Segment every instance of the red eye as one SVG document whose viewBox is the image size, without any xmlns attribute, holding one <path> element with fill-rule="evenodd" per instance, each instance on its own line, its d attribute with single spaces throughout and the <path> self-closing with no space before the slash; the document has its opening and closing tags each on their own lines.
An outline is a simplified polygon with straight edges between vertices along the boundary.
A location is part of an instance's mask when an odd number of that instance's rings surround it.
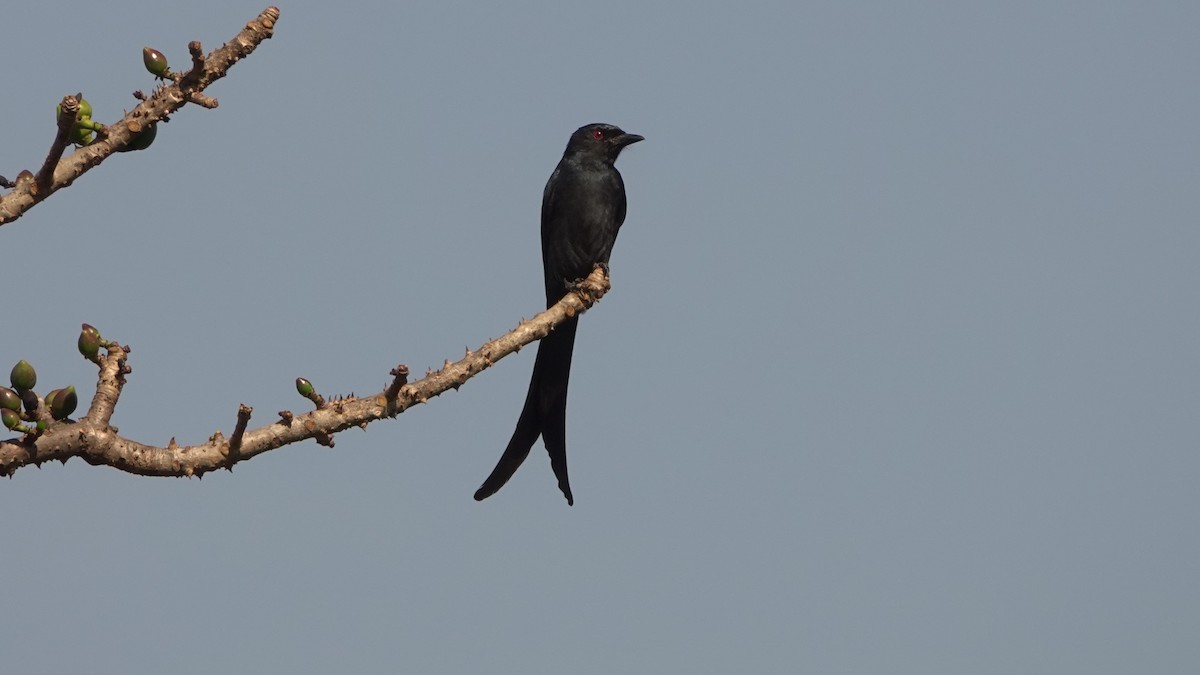
<svg viewBox="0 0 1200 675">
<path fill-rule="evenodd" d="M 600 140 L 604 138 L 604 134 L 602 130 L 596 129 L 591 133 L 594 139 Z"/>
</svg>

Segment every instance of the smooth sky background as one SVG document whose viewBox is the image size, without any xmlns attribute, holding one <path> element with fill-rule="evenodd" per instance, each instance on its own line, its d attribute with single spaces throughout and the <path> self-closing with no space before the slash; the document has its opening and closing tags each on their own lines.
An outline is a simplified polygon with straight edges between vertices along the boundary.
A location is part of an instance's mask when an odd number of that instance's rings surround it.
<svg viewBox="0 0 1200 675">
<path fill-rule="evenodd" d="M 74 351 L 81 321 L 132 347 L 132 374 L 113 421 L 125 435 L 150 444 L 193 443 L 232 429 L 239 402 L 255 407 L 254 427 L 307 407 L 292 385 L 303 374 L 326 395 L 380 391 L 397 362 L 419 373 L 508 330 L 542 304 L 538 217 L 542 187 L 576 126 L 601 120 L 647 136 L 617 162 L 629 189 L 629 215 L 612 259 L 613 291 L 581 321 L 570 394 L 568 444 L 576 506 L 566 507 L 540 444 L 510 484 L 484 504 L 470 499 L 510 437 L 532 368 L 532 348 L 399 419 L 339 435 L 332 451 L 308 441 L 197 480 L 141 478 L 71 460 L 0 481 L 0 657 L 10 673 L 1139 673 L 1190 673 L 1200 661 L 1200 452 L 1200 87 L 1200 4 L 1189 2 L 656 3 L 282 3 L 277 35 L 208 90 L 221 107 L 182 109 L 149 151 L 117 156 L 0 231 L 6 310 L 0 322 L 0 374 L 25 357 L 47 388 L 74 383 L 89 401 L 96 371 Z M 189 39 L 216 48 L 266 5 L 222 0 L 186 5 L 116 0 L 105 4 L 19 3 L 3 9 L 0 175 L 38 168 L 54 135 L 53 105 L 80 89 L 108 123 L 154 85 L 140 64 L 144 44 L 185 65 Z"/>
</svg>

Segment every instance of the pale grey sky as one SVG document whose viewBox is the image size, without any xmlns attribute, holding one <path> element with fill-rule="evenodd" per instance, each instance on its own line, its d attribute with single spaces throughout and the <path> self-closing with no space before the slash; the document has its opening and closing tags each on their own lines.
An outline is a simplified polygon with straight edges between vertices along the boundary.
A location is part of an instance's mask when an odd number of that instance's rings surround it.
<svg viewBox="0 0 1200 675">
<path fill-rule="evenodd" d="M 648 137 L 621 157 L 630 211 L 612 260 L 613 292 L 581 320 L 569 407 L 568 446 L 576 506 L 565 506 L 540 444 L 510 484 L 484 504 L 470 498 L 503 449 L 524 399 L 533 349 L 395 421 L 338 436 L 336 449 L 295 445 L 199 481 L 139 478 L 78 462 L 22 471 L 0 484 L 5 583 L 0 646 L 8 673 L 514 672 L 533 673 L 1182 673 L 1200 663 L 1200 547 L 1197 543 L 1200 383 L 1200 125 L 1200 5 L 1185 2 L 463 3 L 375 3 L 347 9 L 310 1 L 283 4 L 276 37 L 209 90 L 221 107 L 177 113 L 150 151 L 118 156 L 0 232 L 7 310 L 0 324 L 0 372 L 26 357 L 46 384 L 92 390 L 95 372 L 73 349 L 81 321 L 132 347 L 132 373 L 114 423 L 137 440 L 196 442 L 232 428 L 238 402 L 254 406 L 258 424 L 280 409 L 304 410 L 291 381 L 303 374 L 325 394 L 378 391 L 399 361 L 419 372 L 505 331 L 540 308 L 539 207 L 542 187 L 576 126 L 602 120 Z M 3 10 L 0 50 L 4 71 L 2 175 L 38 166 L 53 135 L 53 105 L 82 89 L 102 121 L 113 121 L 151 81 L 139 61 L 147 43 L 182 65 L 191 38 L 215 48 L 265 5 L 220 0 L 189 6 L 116 0 L 104 6 L 26 3 Z"/>
</svg>

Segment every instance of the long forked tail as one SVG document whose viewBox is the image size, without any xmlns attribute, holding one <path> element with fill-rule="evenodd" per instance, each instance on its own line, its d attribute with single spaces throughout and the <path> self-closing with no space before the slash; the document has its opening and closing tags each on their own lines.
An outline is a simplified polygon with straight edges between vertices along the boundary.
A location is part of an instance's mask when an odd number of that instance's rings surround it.
<svg viewBox="0 0 1200 675">
<path fill-rule="evenodd" d="M 527 457 L 539 434 L 543 437 L 559 487 L 569 504 L 573 506 L 573 497 L 569 484 L 566 459 L 566 402 L 570 368 L 578 317 L 563 322 L 558 328 L 540 341 L 526 400 L 513 434 L 497 465 L 473 496 L 478 502 L 496 493 L 514 474 Z"/>
</svg>

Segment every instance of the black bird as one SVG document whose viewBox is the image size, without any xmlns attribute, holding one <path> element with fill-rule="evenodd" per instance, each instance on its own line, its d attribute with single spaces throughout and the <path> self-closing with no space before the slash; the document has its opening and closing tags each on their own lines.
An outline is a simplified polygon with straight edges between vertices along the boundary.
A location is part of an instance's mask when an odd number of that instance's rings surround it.
<svg viewBox="0 0 1200 675">
<path fill-rule="evenodd" d="M 608 124 L 589 124 L 573 132 L 562 158 L 545 186 L 541 215 L 541 238 L 547 308 L 562 299 L 571 283 L 587 276 L 597 264 L 607 265 L 618 231 L 626 216 L 626 197 L 623 179 L 613 164 L 624 147 L 645 139 Z M 515 430 L 498 464 L 474 495 L 477 502 L 497 492 L 524 462 L 539 434 L 543 438 L 559 487 L 570 505 L 574 505 L 566 464 L 566 405 L 569 373 L 578 318 L 573 316 L 540 341 L 527 396 Z"/>
</svg>

